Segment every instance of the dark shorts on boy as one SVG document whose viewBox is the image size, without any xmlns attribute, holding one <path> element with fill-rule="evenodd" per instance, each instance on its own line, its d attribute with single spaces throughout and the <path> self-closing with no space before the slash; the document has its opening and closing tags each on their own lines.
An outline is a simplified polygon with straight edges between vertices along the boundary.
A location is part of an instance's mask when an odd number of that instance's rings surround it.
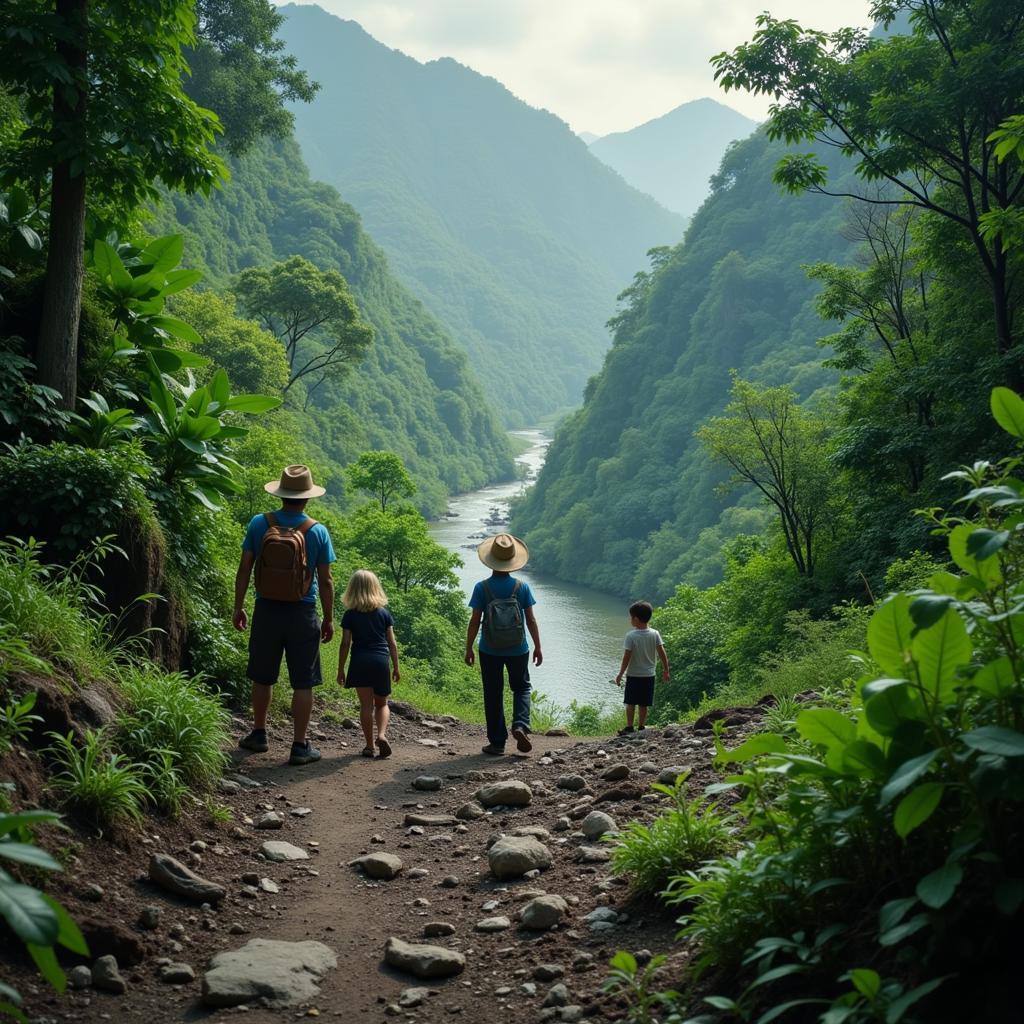
<svg viewBox="0 0 1024 1024">
<path fill-rule="evenodd" d="M 321 637 L 321 625 L 315 604 L 301 601 L 291 602 L 260 599 L 255 602 L 250 631 L 247 676 L 256 684 L 273 685 L 279 677 L 282 655 L 286 661 L 290 684 L 293 689 L 308 689 L 319 685 L 322 680 L 320 653 Z"/>
<path fill-rule="evenodd" d="M 655 676 L 640 677 L 627 675 L 623 704 L 652 707 L 654 701 Z"/>
<path fill-rule="evenodd" d="M 345 676 L 345 688 L 372 688 L 376 697 L 386 697 L 392 693 L 390 661 L 389 656 L 360 655 L 352 654 Z"/>
</svg>

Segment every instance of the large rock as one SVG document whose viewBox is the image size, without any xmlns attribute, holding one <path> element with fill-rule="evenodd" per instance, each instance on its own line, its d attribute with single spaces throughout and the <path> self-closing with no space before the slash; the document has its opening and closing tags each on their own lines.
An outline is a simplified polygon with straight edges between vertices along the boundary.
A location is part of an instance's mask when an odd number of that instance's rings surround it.
<svg viewBox="0 0 1024 1024">
<path fill-rule="evenodd" d="M 220 953 L 213 957 L 202 982 L 202 1001 L 206 1006 L 227 1007 L 262 999 L 269 1007 L 282 1008 L 311 1002 L 318 994 L 318 984 L 327 971 L 337 966 L 337 958 L 330 948 L 317 941 L 288 942 L 253 938 L 239 950 Z"/>
<path fill-rule="evenodd" d="M 149 867 L 149 877 L 154 883 L 180 897 L 198 903 L 217 903 L 225 897 L 226 891 L 223 886 L 203 878 L 174 858 L 162 853 L 156 853 L 152 855 Z"/>
<path fill-rule="evenodd" d="M 487 784 L 478 789 L 474 795 L 477 801 L 485 808 L 502 805 L 511 806 L 528 806 L 532 799 L 532 791 L 526 783 L 518 780 L 503 780 Z"/>
<path fill-rule="evenodd" d="M 389 937 L 385 945 L 384 959 L 386 963 L 420 978 L 439 978 L 453 976 L 461 973 L 465 967 L 465 956 L 460 952 L 435 945 L 407 943 L 395 937 Z"/>
<path fill-rule="evenodd" d="M 382 880 L 392 880 L 403 870 L 403 862 L 397 855 L 381 852 L 376 852 L 358 858 L 350 862 L 350 865 L 360 868 L 371 878 Z"/>
<path fill-rule="evenodd" d="M 580 827 L 586 838 L 592 841 L 600 839 L 605 834 L 618 831 L 617 822 L 609 815 L 600 811 L 591 811 L 583 820 Z"/>
<path fill-rule="evenodd" d="M 275 862 L 284 862 L 304 860 L 310 859 L 307 851 L 290 843 L 279 840 L 263 842 L 260 849 L 266 859 Z"/>
<path fill-rule="evenodd" d="M 543 895 L 533 899 L 524 906 L 520 912 L 520 922 L 523 928 L 530 930 L 546 930 L 552 928 L 560 922 L 568 910 L 568 905 L 563 897 L 556 895 Z"/>
<path fill-rule="evenodd" d="M 546 846 L 533 837 L 506 836 L 499 839 L 493 844 L 488 852 L 488 859 L 491 872 L 495 877 L 501 880 L 518 878 L 535 869 L 541 869 L 549 867 L 551 863 L 551 856 Z"/>
</svg>

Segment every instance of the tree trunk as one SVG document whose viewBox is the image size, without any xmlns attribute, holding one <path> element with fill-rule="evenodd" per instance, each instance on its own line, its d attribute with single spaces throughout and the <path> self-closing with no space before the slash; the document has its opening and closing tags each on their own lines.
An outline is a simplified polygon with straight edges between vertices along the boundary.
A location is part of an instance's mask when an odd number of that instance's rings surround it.
<svg viewBox="0 0 1024 1024">
<path fill-rule="evenodd" d="M 43 304 L 36 349 L 37 381 L 61 393 L 63 408 L 72 409 L 76 401 L 77 377 L 77 348 L 82 289 L 86 184 L 84 169 L 73 175 L 70 158 L 53 166 L 47 264 Z M 72 41 L 59 43 L 57 50 L 75 76 L 75 88 L 54 90 L 53 112 L 54 132 L 58 137 L 75 140 L 83 138 L 85 129 L 87 52 L 86 48 L 87 0 L 56 0 L 56 13 L 72 30 Z"/>
</svg>

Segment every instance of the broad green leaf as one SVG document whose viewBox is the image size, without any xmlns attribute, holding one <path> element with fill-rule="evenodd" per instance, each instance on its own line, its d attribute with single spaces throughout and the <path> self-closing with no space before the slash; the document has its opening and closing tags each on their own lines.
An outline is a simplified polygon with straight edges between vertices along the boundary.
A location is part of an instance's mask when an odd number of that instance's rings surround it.
<svg viewBox="0 0 1024 1024">
<path fill-rule="evenodd" d="M 178 318 L 167 315 L 157 315 L 149 318 L 148 322 L 154 327 L 178 339 L 193 345 L 202 345 L 202 339 L 199 333 L 190 325 Z"/>
<path fill-rule="evenodd" d="M 785 741 L 780 735 L 769 733 L 761 733 L 753 736 L 735 749 L 726 751 L 715 759 L 727 763 L 742 763 L 764 754 L 781 753 L 786 752 L 787 748 Z"/>
<path fill-rule="evenodd" d="M 114 292 L 123 297 L 127 298 L 131 296 L 133 281 L 116 250 L 106 240 L 97 240 L 94 246 L 94 268 L 102 279 Z"/>
<path fill-rule="evenodd" d="M 933 909 L 940 909 L 952 898 L 963 876 L 963 871 L 961 865 L 953 863 L 945 865 L 920 879 L 915 890 L 922 903 Z"/>
<path fill-rule="evenodd" d="M 282 404 L 281 400 L 273 397 L 255 394 L 241 394 L 230 398 L 227 403 L 227 408 L 233 411 L 251 414 L 262 414 L 277 408 Z"/>
<path fill-rule="evenodd" d="M 829 749 L 840 749 L 856 739 L 856 726 L 852 720 L 839 712 L 829 708 L 815 708 L 800 712 L 796 719 L 796 730 L 805 740 L 822 745 Z"/>
<path fill-rule="evenodd" d="M 634 956 L 630 952 L 623 950 L 619 950 L 612 958 L 609 962 L 610 966 L 625 973 L 632 975 L 636 973 L 638 964 Z"/>
<path fill-rule="evenodd" d="M 716 1009 L 725 1010 L 739 1010 L 738 1004 L 730 998 L 718 995 L 704 997 L 704 1001 Z"/>
<path fill-rule="evenodd" d="M 162 346 L 158 351 L 169 353 L 176 357 L 181 368 L 193 369 L 204 367 L 210 364 L 210 359 L 197 353 L 167 346 Z"/>
<path fill-rule="evenodd" d="M 57 918 L 59 928 L 56 942 L 72 952 L 88 957 L 90 951 L 87 943 L 78 926 L 64 907 L 51 896 L 44 894 L 44 899 L 54 912 Z"/>
<path fill-rule="evenodd" d="M 914 598 L 910 605 L 910 614 L 915 626 L 919 630 L 928 628 L 937 623 L 949 609 L 953 599 L 949 595 L 931 594 L 925 594 Z"/>
<path fill-rule="evenodd" d="M 168 272 L 174 269 L 180 263 L 184 250 L 184 236 L 180 234 L 175 234 L 157 238 L 150 242 L 140 253 L 140 259 L 142 263 L 151 266 L 154 271 Z"/>
<path fill-rule="evenodd" d="M 884 807 L 897 796 L 904 791 L 926 772 L 938 755 L 938 750 L 933 750 L 925 754 L 903 762 L 896 770 L 882 789 L 879 796 L 879 806 Z"/>
<path fill-rule="evenodd" d="M 939 805 L 946 785 L 938 782 L 925 782 L 909 792 L 897 805 L 894 815 L 894 828 L 899 838 L 905 838 L 914 830 L 930 818 Z"/>
<path fill-rule="evenodd" d="M 902 723 L 915 717 L 916 704 L 908 681 L 904 679 L 878 679 L 864 686 L 861 691 L 865 716 L 871 726 L 884 736 L 892 736 Z"/>
<path fill-rule="evenodd" d="M 849 978 L 855 989 L 870 1002 L 875 1000 L 881 989 L 881 978 L 876 971 L 866 968 L 858 968 L 849 971 Z"/>
<path fill-rule="evenodd" d="M 40 869 L 52 871 L 62 871 L 61 865 L 46 851 L 35 845 L 28 843 L 6 841 L 0 843 L 0 857 L 26 864 Z"/>
<path fill-rule="evenodd" d="M 17 1005 L 0 997 L 0 1016 L 6 1015 L 20 1024 L 29 1024 L 29 1019 Z"/>
<path fill-rule="evenodd" d="M 973 534 L 982 528 L 976 524 L 964 523 L 954 528 L 949 535 L 948 544 L 951 557 L 955 564 L 967 573 L 976 577 L 988 586 L 1001 580 L 1001 573 L 997 557 L 978 560 L 968 552 L 968 541 Z"/>
<path fill-rule="evenodd" d="M 992 413 L 998 424 L 1008 433 L 1017 438 L 1024 438 L 1024 400 L 1008 387 L 997 387 L 992 390 L 990 398 L 990 405 Z"/>
<path fill-rule="evenodd" d="M 971 533 L 967 540 L 967 554 L 979 562 L 996 555 L 1009 541 L 1011 533 L 1007 530 L 1001 530 L 997 531 L 985 528 L 980 528 Z"/>
<path fill-rule="evenodd" d="M 963 618 L 950 607 L 935 624 L 926 629 L 919 630 L 913 639 L 911 649 L 918 666 L 921 685 L 938 701 L 951 693 L 958 668 L 968 664 L 972 655 L 972 647 Z"/>
<path fill-rule="evenodd" d="M 59 931 L 59 923 L 56 915 L 39 891 L 29 886 L 18 883 L 1 882 L 0 887 L 0 917 L 4 918 L 18 937 L 24 942 L 43 946 L 50 945 L 55 941 Z"/>
<path fill-rule="evenodd" d="M 910 598 L 904 594 L 897 594 L 879 607 L 872 616 L 868 626 L 868 645 L 871 656 L 883 670 L 894 676 L 901 676 L 905 674 L 909 660 L 913 624 L 909 612 Z"/>
<path fill-rule="evenodd" d="M 62 994 L 66 988 L 66 976 L 58 963 L 54 949 L 52 945 L 45 946 L 28 943 L 27 948 L 34 962 L 42 975 L 57 992 Z"/>
<path fill-rule="evenodd" d="M 161 372 L 171 374 L 183 368 L 185 364 L 181 353 L 177 350 L 165 347 L 147 348 L 147 353 Z"/>
<path fill-rule="evenodd" d="M 1012 663 L 1009 657 L 1003 656 L 983 666 L 971 679 L 970 683 L 974 688 L 988 696 L 999 698 L 1004 696 L 1011 692 L 1016 684 Z"/>
<path fill-rule="evenodd" d="M 203 274 L 200 270 L 184 269 L 173 271 L 166 276 L 165 284 L 162 290 L 164 297 L 183 291 L 202 280 Z"/>
<path fill-rule="evenodd" d="M 221 367 L 213 374 L 207 387 L 212 400 L 222 406 L 228 407 L 228 404 L 231 399 L 229 382 L 227 374 Z M 249 396 L 236 396 L 242 398 Z"/>
<path fill-rule="evenodd" d="M 998 726 L 984 726 L 962 734 L 961 738 L 966 746 L 983 753 L 997 755 L 1004 757 L 1019 757 L 1024 756 L 1024 734 L 1015 730 Z"/>
<path fill-rule="evenodd" d="M 916 1003 L 939 987 L 946 980 L 946 976 L 928 981 L 896 999 L 890 1004 L 886 1012 L 885 1024 L 899 1024 L 907 1010 Z"/>
<path fill-rule="evenodd" d="M 886 766 L 885 757 L 881 749 L 875 744 L 865 739 L 859 738 L 844 747 L 842 751 L 842 767 L 844 771 L 868 777 L 884 777 Z"/>
<path fill-rule="evenodd" d="M 916 897 L 904 897 L 886 902 L 879 910 L 879 932 L 886 932 L 899 924 L 910 910 L 917 905 L 918 901 Z"/>
<path fill-rule="evenodd" d="M 0 813 L 0 835 L 4 835 L 18 828 L 25 826 L 31 827 L 40 824 L 53 822 L 60 820 L 60 815 L 55 812 L 46 810 L 29 810 L 10 814 Z"/>
<path fill-rule="evenodd" d="M 195 416 L 187 415 L 182 417 L 181 424 L 181 431 L 183 436 L 198 441 L 207 441 L 217 437 L 222 428 L 220 422 L 216 418 L 202 415 Z"/>
</svg>

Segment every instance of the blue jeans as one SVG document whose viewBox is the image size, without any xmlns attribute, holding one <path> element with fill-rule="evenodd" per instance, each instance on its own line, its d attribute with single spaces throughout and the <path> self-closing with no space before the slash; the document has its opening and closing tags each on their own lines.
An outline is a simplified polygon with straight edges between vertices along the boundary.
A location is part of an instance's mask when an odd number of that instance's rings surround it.
<svg viewBox="0 0 1024 1024">
<path fill-rule="evenodd" d="M 504 673 L 507 668 L 509 684 L 513 694 L 513 728 L 520 726 L 529 731 L 530 715 L 530 697 L 531 687 L 528 667 L 530 654 L 514 655 L 496 655 L 478 652 L 482 678 L 487 733 L 489 742 L 497 747 L 504 747 L 508 737 L 504 708 Z"/>
</svg>

